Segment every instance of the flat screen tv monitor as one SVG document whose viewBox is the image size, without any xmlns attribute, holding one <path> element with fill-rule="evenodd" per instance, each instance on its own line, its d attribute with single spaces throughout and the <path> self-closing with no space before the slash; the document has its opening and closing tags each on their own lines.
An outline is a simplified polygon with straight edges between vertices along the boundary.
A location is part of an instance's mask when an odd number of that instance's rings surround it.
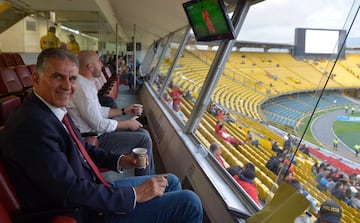
<svg viewBox="0 0 360 223">
<path fill-rule="evenodd" d="M 128 51 L 133 51 L 134 44 L 132 43 L 134 42 L 128 42 L 126 45 L 127 52 Z M 140 42 L 136 42 L 136 49 L 137 51 L 141 51 L 141 43 Z"/>
<path fill-rule="evenodd" d="M 188 19 L 197 40 L 198 41 L 204 41 L 227 40 L 234 39 L 234 31 L 232 23 L 228 16 L 226 9 L 222 0 L 193 0 L 183 3 L 183 6 Z"/>
</svg>

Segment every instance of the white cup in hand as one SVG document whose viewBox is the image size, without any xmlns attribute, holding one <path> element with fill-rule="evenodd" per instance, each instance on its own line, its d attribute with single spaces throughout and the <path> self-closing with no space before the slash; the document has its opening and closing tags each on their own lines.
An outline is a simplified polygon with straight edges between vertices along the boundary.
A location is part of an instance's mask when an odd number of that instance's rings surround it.
<svg viewBox="0 0 360 223">
<path fill-rule="evenodd" d="M 137 165 L 136 164 L 136 168 L 142 169 L 146 168 L 146 161 L 147 149 L 145 148 L 134 148 L 132 151 L 135 157 Z"/>
<path fill-rule="evenodd" d="M 132 105 L 136 107 L 135 111 L 135 115 L 140 116 L 142 115 L 143 109 L 143 105 L 139 104 L 133 104 L 135 105 Z"/>
</svg>

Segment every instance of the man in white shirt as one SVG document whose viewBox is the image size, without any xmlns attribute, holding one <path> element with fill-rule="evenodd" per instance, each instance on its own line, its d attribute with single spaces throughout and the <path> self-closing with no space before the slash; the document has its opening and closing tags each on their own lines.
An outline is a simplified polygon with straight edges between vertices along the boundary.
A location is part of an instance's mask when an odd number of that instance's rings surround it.
<svg viewBox="0 0 360 223">
<path fill-rule="evenodd" d="M 175 114 L 181 121 L 182 122 L 184 122 L 184 118 L 185 118 L 184 114 L 182 113 L 180 103 L 173 103 L 173 110 Z"/>
<path fill-rule="evenodd" d="M 131 105 L 125 108 L 115 108 L 104 107 L 100 105 L 97 95 L 97 89 L 95 83 L 95 79 L 101 75 L 102 64 L 97 54 L 93 51 L 80 51 L 78 55 L 79 59 L 79 73 L 77 81 L 77 90 L 71 100 L 67 108 L 75 124 L 79 129 L 81 133 L 92 132 L 97 132 L 99 146 L 105 150 L 114 152 L 118 154 L 126 154 L 131 152 L 133 148 L 141 147 L 148 149 L 149 165 L 144 171 L 136 170 L 134 175 L 154 174 L 155 170 L 152 152 L 152 141 L 149 134 L 143 127 L 141 123 L 137 121 L 138 116 L 134 116 L 128 120 L 118 121 L 112 118 L 122 115 L 133 114 L 138 110 L 137 105 Z"/>
</svg>

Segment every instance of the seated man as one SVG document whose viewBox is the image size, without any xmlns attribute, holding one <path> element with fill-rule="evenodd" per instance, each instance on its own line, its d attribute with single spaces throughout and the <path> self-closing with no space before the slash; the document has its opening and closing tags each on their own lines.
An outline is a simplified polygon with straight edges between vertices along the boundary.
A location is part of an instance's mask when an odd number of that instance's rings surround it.
<svg viewBox="0 0 360 223">
<path fill-rule="evenodd" d="M 67 114 L 66 107 L 75 91 L 78 71 L 78 58 L 66 49 L 52 48 L 41 51 L 37 63 L 37 73 L 33 74 L 34 92 L 30 94 L 9 121 L 4 130 L 1 142 L 1 157 L 16 192 L 22 204 L 23 210 L 71 209 L 75 211 L 65 214 L 76 218 L 78 223 L 117 223 L 146 222 L 177 222 L 202 223 L 202 203 L 194 192 L 187 190 L 182 190 L 178 178 L 174 175 L 133 177 L 111 182 L 106 182 L 98 170 L 96 166 L 117 170 L 121 168 L 132 168 L 137 164 L 132 155 L 118 155 L 90 145 L 84 142 L 71 119 Z M 46 217 L 33 222 L 49 222 Z"/>
<path fill-rule="evenodd" d="M 261 207 L 262 206 L 259 201 L 258 195 L 258 191 L 255 184 L 254 185 L 254 180 L 256 176 L 255 170 L 255 166 L 251 163 L 246 163 L 237 174 L 233 176 L 237 183 L 244 189 L 257 205 Z"/>
<path fill-rule="evenodd" d="M 81 51 L 78 53 L 79 63 L 79 74 L 77 77 L 77 90 L 71 100 L 67 108 L 70 115 L 79 129 L 81 133 L 92 132 L 97 132 L 99 146 L 105 150 L 114 152 L 118 154 L 125 154 L 130 153 L 133 148 L 140 147 L 147 149 L 150 162 L 149 167 L 144 171 L 136 170 L 135 175 L 154 174 L 155 170 L 152 151 L 152 141 L 150 135 L 146 130 L 141 128 L 142 124 L 137 121 L 138 116 L 134 116 L 126 121 L 120 121 L 111 118 L 122 115 L 131 114 L 135 114 L 135 112 L 138 108 L 135 104 L 122 109 L 115 109 L 101 106 L 98 99 L 94 78 L 101 76 L 101 69 L 102 65 L 98 56 L 95 51 Z"/>
<path fill-rule="evenodd" d="M 219 129 L 219 134 L 221 138 L 225 140 L 228 144 L 235 145 L 233 146 L 243 145 L 244 143 L 240 140 L 227 133 L 224 125 L 220 124 Z"/>
<path fill-rule="evenodd" d="M 210 148 L 210 151 L 214 156 L 219 163 L 222 167 L 226 168 L 224 162 L 221 157 L 221 149 L 219 144 L 215 142 L 211 144 L 209 150 Z"/>
<path fill-rule="evenodd" d="M 181 105 L 177 103 L 173 103 L 173 110 L 174 114 L 178 117 L 181 122 L 184 123 L 185 117 L 185 116 L 181 110 Z"/>
</svg>

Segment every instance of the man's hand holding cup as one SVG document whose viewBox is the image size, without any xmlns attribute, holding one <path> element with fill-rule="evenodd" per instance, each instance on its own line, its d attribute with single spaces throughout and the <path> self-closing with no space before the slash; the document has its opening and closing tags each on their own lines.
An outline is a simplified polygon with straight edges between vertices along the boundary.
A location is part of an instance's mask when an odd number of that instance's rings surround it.
<svg viewBox="0 0 360 223">
<path fill-rule="evenodd" d="M 131 153 L 122 156 L 119 162 L 120 167 L 123 169 L 134 169 L 132 168 L 141 169 L 145 169 L 149 164 L 147 152 L 147 149 L 145 148 L 134 148 Z"/>
<path fill-rule="evenodd" d="M 131 112 L 133 114 L 137 116 L 141 116 L 143 112 L 143 105 L 141 104 L 134 104 L 130 105 L 130 106 L 126 108 L 126 110 Z"/>
</svg>

